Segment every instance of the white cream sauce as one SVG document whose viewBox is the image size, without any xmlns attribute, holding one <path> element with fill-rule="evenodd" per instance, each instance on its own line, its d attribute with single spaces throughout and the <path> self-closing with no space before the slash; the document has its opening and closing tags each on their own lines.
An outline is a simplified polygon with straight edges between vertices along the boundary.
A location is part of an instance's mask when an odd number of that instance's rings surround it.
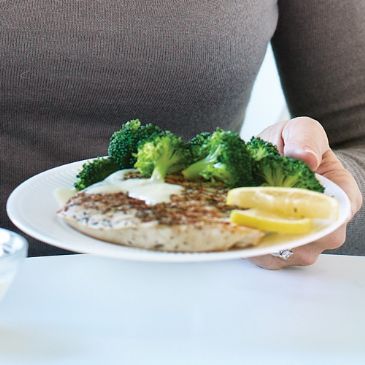
<svg viewBox="0 0 365 365">
<path fill-rule="evenodd" d="M 74 195 L 76 194 L 76 190 L 73 188 L 69 188 L 59 187 L 61 188 L 56 188 L 54 192 L 54 195 L 58 204 L 60 207 L 64 206 L 69 199 Z"/>
<path fill-rule="evenodd" d="M 126 169 L 113 173 L 104 180 L 98 183 L 91 185 L 83 191 L 88 194 L 109 194 L 121 192 L 127 193 L 130 197 L 145 201 L 147 205 L 152 205 L 164 202 L 169 202 L 171 195 L 181 193 L 183 187 L 179 185 L 166 183 L 162 181 L 157 181 L 147 178 L 139 178 L 125 179 L 126 174 L 130 172 L 134 172 L 137 170 L 131 169 Z"/>
</svg>

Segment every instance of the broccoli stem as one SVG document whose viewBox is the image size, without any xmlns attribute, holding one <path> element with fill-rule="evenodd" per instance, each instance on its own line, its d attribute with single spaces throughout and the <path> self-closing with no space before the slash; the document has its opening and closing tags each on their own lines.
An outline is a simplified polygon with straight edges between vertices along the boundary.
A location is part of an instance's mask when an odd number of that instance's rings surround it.
<svg viewBox="0 0 365 365">
<path fill-rule="evenodd" d="M 154 169 L 150 179 L 153 181 L 158 182 L 164 182 L 164 179 L 167 173 L 168 168 L 169 167 L 162 164 L 159 164 L 159 166 L 156 166 Z"/>
<path fill-rule="evenodd" d="M 205 170 L 208 166 L 216 163 L 217 161 L 217 157 L 219 154 L 222 146 L 218 146 L 213 153 L 211 153 L 203 159 L 194 163 L 187 168 L 182 172 L 184 177 L 187 179 L 191 179 L 192 180 L 196 179 L 200 176 L 201 172 Z"/>
<path fill-rule="evenodd" d="M 163 182 L 166 175 L 173 165 L 179 161 L 179 156 L 177 156 L 174 150 L 169 156 L 167 151 L 159 160 L 158 160 L 151 176 L 151 180 L 159 182 Z"/>
<path fill-rule="evenodd" d="M 207 161 L 206 159 L 203 159 L 191 165 L 186 169 L 183 172 L 183 176 L 187 179 L 193 180 L 198 178 L 200 175 L 201 171 L 203 171 L 210 163 L 211 165 L 211 161 Z"/>
</svg>

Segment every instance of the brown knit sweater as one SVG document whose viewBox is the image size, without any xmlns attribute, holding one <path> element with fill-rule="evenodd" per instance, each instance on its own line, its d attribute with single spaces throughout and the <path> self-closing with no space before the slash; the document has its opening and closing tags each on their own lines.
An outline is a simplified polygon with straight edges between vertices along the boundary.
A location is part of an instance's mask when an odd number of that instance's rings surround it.
<svg viewBox="0 0 365 365">
<path fill-rule="evenodd" d="M 320 121 L 329 135 L 330 143 L 346 166 L 354 174 L 363 192 L 365 187 L 365 4 L 364 0 L 239 0 L 150 0 L 146 1 L 124 0 L 6 0 L 0 2 L 0 175 L 1 182 L 0 226 L 14 228 L 6 217 L 5 206 L 8 195 L 20 182 L 37 173 L 60 164 L 104 154 L 109 136 L 124 121 L 135 117 L 155 123 L 188 137 L 198 132 L 219 126 L 239 131 L 254 81 L 261 64 L 267 46 L 271 39 L 288 103 L 293 116 L 308 115 Z M 347 242 L 339 252 L 354 254 L 365 254 L 364 210 L 350 224 Z M 61 252 L 50 246 L 31 240 L 30 255 L 54 254 Z"/>
</svg>

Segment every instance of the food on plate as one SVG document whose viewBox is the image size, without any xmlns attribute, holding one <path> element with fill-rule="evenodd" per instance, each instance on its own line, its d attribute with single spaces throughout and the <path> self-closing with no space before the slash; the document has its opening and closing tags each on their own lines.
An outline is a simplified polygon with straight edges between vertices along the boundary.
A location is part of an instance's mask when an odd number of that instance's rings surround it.
<svg viewBox="0 0 365 365">
<path fill-rule="evenodd" d="M 323 186 L 319 183 L 314 174 L 304 162 L 290 157 L 274 156 L 268 156 L 259 161 L 257 166 L 259 171 L 257 183 L 258 185 L 269 186 L 278 186 L 283 187 L 302 188 L 323 193 L 324 189 Z"/>
<path fill-rule="evenodd" d="M 129 168 L 133 167 L 136 161 L 136 155 L 138 146 L 143 142 L 162 132 L 158 126 L 151 124 L 142 125 L 140 120 L 136 119 L 127 122 L 117 131 L 111 136 L 108 149 L 108 157 L 100 157 L 84 164 L 82 169 L 78 174 L 74 187 L 78 190 L 84 189 L 90 185 L 102 180 L 117 170 Z"/>
<path fill-rule="evenodd" d="M 111 136 L 108 148 L 108 154 L 119 166 L 122 169 L 133 167 L 136 161 L 136 153 L 139 145 L 149 139 L 161 133 L 162 131 L 158 126 L 151 124 L 142 124 L 139 119 L 134 119 L 122 125 L 122 127 Z"/>
<path fill-rule="evenodd" d="M 233 247 L 243 247 L 257 244 L 264 234 L 258 230 L 230 223 L 229 218 L 232 207 L 228 206 L 225 202 L 228 189 L 221 184 L 214 184 L 201 181 L 197 182 L 185 180 L 182 176 L 169 175 L 164 182 L 155 182 L 149 179 L 143 179 L 136 170 L 123 170 L 115 173 L 101 183 L 93 185 L 73 196 L 59 212 L 60 216 L 71 226 L 84 233 L 99 239 L 132 247 L 169 251 L 192 252 L 226 250 Z"/>
<path fill-rule="evenodd" d="M 74 187 L 78 190 L 82 190 L 91 185 L 98 182 L 103 180 L 113 173 L 120 169 L 118 165 L 114 160 L 109 157 L 100 157 L 90 161 L 86 162 L 83 166 L 82 170 L 78 173 L 76 183 L 75 181 Z"/>
<path fill-rule="evenodd" d="M 308 233 L 314 228 L 314 219 L 325 221 L 333 221 L 338 217 L 339 211 L 338 202 L 333 198 L 320 193 L 298 188 L 268 187 L 244 187 L 230 190 L 227 195 L 227 204 L 244 208 L 244 210 L 233 210 L 230 217 L 231 222 L 266 231 L 287 234 L 301 234 Z"/>
<path fill-rule="evenodd" d="M 255 181 L 255 186 L 275 186 L 293 188 L 301 188 L 315 191 L 323 193 L 324 189 L 308 166 L 303 161 L 288 157 L 281 156 L 274 145 L 257 137 L 253 137 L 247 144 L 247 148 L 251 156 L 254 161 L 253 166 Z"/>
<path fill-rule="evenodd" d="M 152 181 L 164 181 L 167 174 L 172 174 L 180 171 L 190 162 L 190 152 L 187 146 L 180 137 L 177 136 L 170 132 L 166 131 L 158 134 L 139 145 L 136 155 L 136 162 L 134 165 L 143 176 L 150 177 Z"/>
<path fill-rule="evenodd" d="M 70 225 L 83 233 L 102 240 L 134 247 L 167 251 L 194 252 L 224 250 L 258 244 L 267 231 L 283 233 L 307 233 L 312 227 L 311 217 L 306 215 L 312 201 L 319 206 L 317 212 L 329 210 L 327 199 L 313 199 L 311 194 L 326 195 L 304 189 L 323 192 L 323 187 L 304 162 L 281 156 L 274 145 L 254 136 L 247 144 L 237 133 L 218 128 L 212 132 L 202 132 L 187 142 L 177 135 L 151 124 L 143 124 L 136 118 L 126 123 L 110 137 L 107 156 L 86 162 L 77 176 L 74 186 L 77 191 L 57 214 Z M 268 184 L 281 188 L 268 188 Z M 294 215 L 287 214 L 294 211 Z"/>
<path fill-rule="evenodd" d="M 280 156 L 279 152 L 276 146 L 273 144 L 260 138 L 261 137 L 252 137 L 250 141 L 246 144 L 247 149 L 251 156 L 254 161 L 259 161 L 264 158 L 268 156 Z"/>
<path fill-rule="evenodd" d="M 222 181 L 227 187 L 244 186 L 248 186 L 253 185 L 252 166 L 252 160 L 247 150 L 245 142 L 241 139 L 237 133 L 218 129 L 210 135 L 205 133 L 196 136 L 191 142 L 191 150 L 193 163 L 182 171 L 182 175 L 188 180 L 195 180 L 201 178 L 210 181 Z"/>
<path fill-rule="evenodd" d="M 227 195 L 227 204 L 236 206 L 247 209 L 252 208 L 288 217 L 299 218 L 325 219 L 332 220 L 336 219 L 339 213 L 339 206 L 337 200 L 324 194 L 303 189 L 293 188 L 271 187 L 244 187 L 230 190 Z"/>
<path fill-rule="evenodd" d="M 244 210 L 232 210 L 230 218 L 232 222 L 241 225 L 258 229 L 264 231 L 287 234 L 302 234 L 309 233 L 313 227 L 311 219 L 307 218 L 289 218 L 266 212 L 254 209 L 248 209 Z"/>
</svg>

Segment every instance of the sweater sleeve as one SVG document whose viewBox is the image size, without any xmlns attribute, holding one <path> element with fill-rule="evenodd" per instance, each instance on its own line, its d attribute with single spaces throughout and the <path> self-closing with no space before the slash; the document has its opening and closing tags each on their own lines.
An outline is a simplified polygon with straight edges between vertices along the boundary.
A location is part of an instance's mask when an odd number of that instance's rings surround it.
<svg viewBox="0 0 365 365">
<path fill-rule="evenodd" d="M 331 146 L 346 168 L 352 173 L 360 187 L 364 198 L 365 191 L 365 0 L 278 0 L 279 14 L 278 26 L 272 41 L 273 48 L 282 84 L 291 115 L 296 116 L 309 116 L 319 121 L 327 132 Z M 334 253 L 360 255 L 365 255 L 365 208 L 363 207 L 348 226 L 346 243 Z"/>
</svg>

